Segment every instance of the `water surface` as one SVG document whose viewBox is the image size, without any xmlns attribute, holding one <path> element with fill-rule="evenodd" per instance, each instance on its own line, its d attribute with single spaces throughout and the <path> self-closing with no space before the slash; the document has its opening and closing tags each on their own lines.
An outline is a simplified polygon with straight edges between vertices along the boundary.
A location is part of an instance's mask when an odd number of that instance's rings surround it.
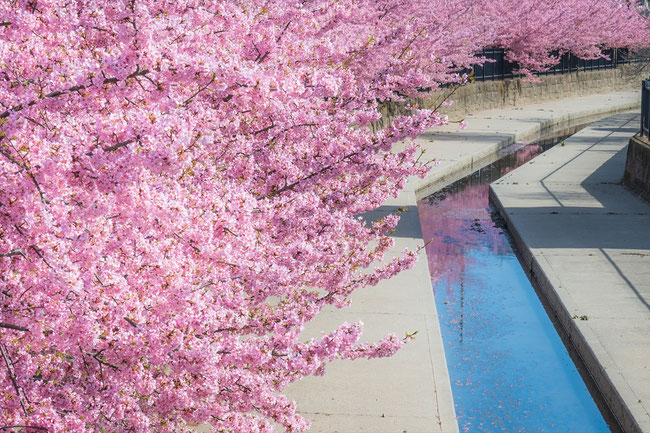
<svg viewBox="0 0 650 433">
<path fill-rule="evenodd" d="M 551 140 L 525 146 L 514 146 L 504 151 L 504 158 L 420 201 L 418 207 L 427 254 L 459 424 L 461 432 L 515 432 L 602 433 L 610 430 L 524 272 L 514 252 L 510 235 L 506 232 L 502 221 L 488 201 L 488 184 L 532 158 L 556 142 Z"/>
</svg>

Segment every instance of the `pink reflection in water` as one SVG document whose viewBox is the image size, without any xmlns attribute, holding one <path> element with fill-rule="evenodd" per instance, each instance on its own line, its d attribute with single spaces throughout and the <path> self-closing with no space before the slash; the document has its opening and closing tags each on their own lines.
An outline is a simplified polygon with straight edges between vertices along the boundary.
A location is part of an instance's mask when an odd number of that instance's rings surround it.
<svg viewBox="0 0 650 433">
<path fill-rule="evenodd" d="M 499 221 L 494 220 L 489 208 L 489 182 L 495 180 L 528 161 L 544 150 L 541 145 L 529 145 L 508 155 L 498 164 L 493 164 L 418 203 L 418 210 L 424 239 L 427 243 L 426 252 L 433 285 L 439 290 L 445 288 L 451 296 L 451 287 L 461 284 L 466 268 L 475 264 L 468 252 L 474 249 L 482 249 L 491 250 L 493 254 L 507 254 L 510 250 L 507 238 L 503 236 Z"/>
</svg>

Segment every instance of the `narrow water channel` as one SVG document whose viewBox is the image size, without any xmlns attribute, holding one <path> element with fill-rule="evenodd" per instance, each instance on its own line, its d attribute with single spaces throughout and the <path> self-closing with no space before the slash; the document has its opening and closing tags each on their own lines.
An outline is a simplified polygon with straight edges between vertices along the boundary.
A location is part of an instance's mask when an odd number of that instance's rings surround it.
<svg viewBox="0 0 650 433">
<path fill-rule="evenodd" d="M 503 151 L 503 158 L 420 201 L 418 207 L 427 254 L 459 424 L 460 432 L 520 432 L 587 433 L 616 432 L 617 426 L 610 428 L 600 412 L 562 341 L 519 263 L 510 236 L 488 198 L 488 184 L 562 140 L 558 138 L 527 145 L 515 145 Z"/>
</svg>

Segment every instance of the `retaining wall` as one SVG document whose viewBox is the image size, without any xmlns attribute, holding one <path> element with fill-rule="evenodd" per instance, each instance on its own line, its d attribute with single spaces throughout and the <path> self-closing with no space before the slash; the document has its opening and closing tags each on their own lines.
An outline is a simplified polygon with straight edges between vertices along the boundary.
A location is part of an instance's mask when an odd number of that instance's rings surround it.
<svg viewBox="0 0 650 433">
<path fill-rule="evenodd" d="M 614 69 L 582 71 L 563 74 L 540 76 L 538 83 L 519 78 L 470 83 L 457 89 L 451 99 L 455 102 L 451 107 L 441 107 L 439 111 L 449 116 L 450 120 L 461 120 L 465 114 L 490 109 L 509 107 L 560 99 L 606 93 L 638 87 L 640 81 L 644 78 L 639 64 L 627 64 Z M 428 93 L 425 97 L 409 100 L 409 104 L 416 104 L 421 108 L 435 108 L 450 90 L 446 89 Z M 396 115 L 405 114 L 404 103 L 386 103 L 381 107 L 382 119 L 374 124 L 374 129 L 381 129 L 389 119 Z"/>
<path fill-rule="evenodd" d="M 624 176 L 623 180 L 625 185 L 642 196 L 646 201 L 650 202 L 650 142 L 646 139 L 638 135 L 630 139 L 628 147 Z"/>
</svg>

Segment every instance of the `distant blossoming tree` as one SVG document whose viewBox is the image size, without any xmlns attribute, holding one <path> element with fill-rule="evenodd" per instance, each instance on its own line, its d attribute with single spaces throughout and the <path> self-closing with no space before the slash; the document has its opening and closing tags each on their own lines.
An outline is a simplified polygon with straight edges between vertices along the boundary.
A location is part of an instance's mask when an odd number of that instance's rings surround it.
<svg viewBox="0 0 650 433">
<path fill-rule="evenodd" d="M 392 152 L 392 145 L 447 121 L 435 112 L 414 108 L 411 116 L 398 117 L 377 134 L 365 126 L 378 119 L 378 104 L 419 94 L 419 89 L 462 80 L 455 72 L 474 63 L 474 54 L 486 46 L 503 46 L 525 71 L 552 64 L 552 50 L 570 50 L 581 56 L 597 56 L 603 47 L 637 45 L 648 40 L 647 22 L 622 2 L 607 0 L 158 0 L 2 0 L 0 8 L 0 431 L 99 432 L 177 432 L 207 422 L 218 432 L 271 432 L 274 422 L 293 432 L 309 427 L 282 393 L 287 384 L 307 375 L 322 373 L 327 359 L 390 356 L 404 343 L 393 334 L 374 344 L 358 344 L 361 325 L 344 323 L 334 332 L 309 341 L 299 339 L 301 328 L 327 304 L 343 306 L 354 289 L 379 282 L 412 265 L 416 256 L 410 251 L 384 265 L 371 267 L 393 245 L 388 233 L 398 217 L 388 217 L 369 226 L 355 216 L 397 194 L 408 176 L 425 174 L 413 144 Z"/>
</svg>

